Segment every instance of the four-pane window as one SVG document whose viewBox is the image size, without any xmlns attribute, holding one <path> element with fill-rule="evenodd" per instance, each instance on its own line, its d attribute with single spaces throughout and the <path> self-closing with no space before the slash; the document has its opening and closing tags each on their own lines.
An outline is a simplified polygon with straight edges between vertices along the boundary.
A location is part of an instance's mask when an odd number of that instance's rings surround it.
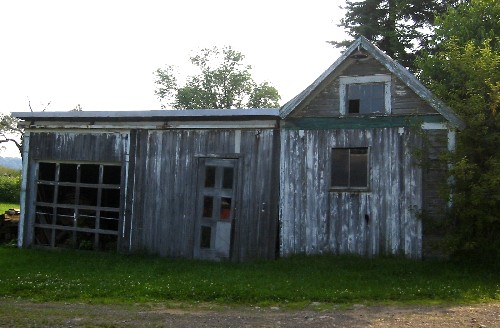
<svg viewBox="0 0 500 328">
<path fill-rule="evenodd" d="M 335 189 L 341 189 L 364 190 L 368 189 L 368 148 L 332 148 L 332 162 L 331 183 L 331 187 Z"/>
</svg>

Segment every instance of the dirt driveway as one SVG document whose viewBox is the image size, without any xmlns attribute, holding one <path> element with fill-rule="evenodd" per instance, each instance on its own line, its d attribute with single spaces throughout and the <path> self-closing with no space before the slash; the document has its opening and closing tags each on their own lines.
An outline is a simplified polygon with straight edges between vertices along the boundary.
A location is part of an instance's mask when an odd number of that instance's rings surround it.
<svg viewBox="0 0 500 328">
<path fill-rule="evenodd" d="M 7 327 L 455 327 L 500 327 L 500 303 L 453 306 L 368 306 L 356 305 L 348 309 L 339 309 L 319 310 L 322 304 L 314 304 L 311 309 L 301 310 L 280 309 L 275 307 L 267 308 L 251 307 L 233 308 L 213 307 L 209 305 L 193 307 L 172 307 L 159 304 L 147 305 L 105 305 L 54 303 L 36 303 L 3 299 L 0 303 L 0 327 Z"/>
</svg>

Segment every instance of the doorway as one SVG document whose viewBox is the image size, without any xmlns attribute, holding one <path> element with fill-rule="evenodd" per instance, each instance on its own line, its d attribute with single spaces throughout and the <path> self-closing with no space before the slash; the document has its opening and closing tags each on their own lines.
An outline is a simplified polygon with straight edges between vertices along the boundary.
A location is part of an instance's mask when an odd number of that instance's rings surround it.
<svg viewBox="0 0 500 328">
<path fill-rule="evenodd" d="M 215 260 L 229 259 L 231 255 L 234 231 L 234 220 L 236 172 L 237 159 L 200 158 L 200 169 L 198 183 L 197 210 L 197 216 L 195 230 L 195 238 L 194 257 L 202 259 Z"/>
</svg>

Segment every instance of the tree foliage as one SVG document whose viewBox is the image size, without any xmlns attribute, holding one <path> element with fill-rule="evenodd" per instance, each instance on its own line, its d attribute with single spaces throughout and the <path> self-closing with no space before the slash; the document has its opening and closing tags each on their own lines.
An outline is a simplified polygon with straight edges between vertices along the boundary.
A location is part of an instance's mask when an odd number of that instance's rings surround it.
<svg viewBox="0 0 500 328">
<path fill-rule="evenodd" d="M 11 143 L 15 144 L 21 155 L 22 151 L 22 142 L 23 130 L 18 127 L 18 119 L 10 115 L 6 114 L 0 114 L 0 144 Z"/>
<path fill-rule="evenodd" d="M 215 109 L 279 107 L 280 96 L 277 90 L 267 82 L 256 84 L 250 74 L 251 66 L 243 64 L 244 56 L 230 47 L 225 47 L 221 50 L 215 47 L 210 49 L 202 49 L 200 53 L 190 58 L 191 63 L 197 68 L 198 74 L 187 78 L 185 85 L 179 86 L 175 71 L 172 65 L 163 69 L 159 68 L 154 73 L 156 77 L 155 83 L 157 87 L 155 94 L 161 100 L 165 101 L 175 109 Z"/>
<path fill-rule="evenodd" d="M 458 135 L 454 164 L 452 172 L 455 180 L 454 191 L 454 207 L 451 216 L 453 230 L 449 240 L 452 251 L 475 251 L 485 254 L 496 254 L 500 256 L 500 173 L 500 26 L 500 3 L 496 0 L 472 0 L 463 2 L 456 8 L 449 11 L 437 21 L 434 53 L 427 53 L 419 58 L 420 78 L 440 98 L 449 104 L 467 123 L 467 128 Z"/>
<path fill-rule="evenodd" d="M 427 46 L 431 32 L 431 28 L 436 14 L 444 12 L 449 5 L 455 4 L 458 0 L 366 0 L 362 1 L 346 1 L 346 6 L 342 8 L 348 10 L 339 25 L 347 30 L 348 35 L 354 38 L 363 35 L 390 56 L 412 70 L 414 69 L 414 61 L 417 53 Z M 339 42 L 333 41 L 329 42 L 338 47 L 345 47 L 352 43 L 352 39 Z"/>
</svg>

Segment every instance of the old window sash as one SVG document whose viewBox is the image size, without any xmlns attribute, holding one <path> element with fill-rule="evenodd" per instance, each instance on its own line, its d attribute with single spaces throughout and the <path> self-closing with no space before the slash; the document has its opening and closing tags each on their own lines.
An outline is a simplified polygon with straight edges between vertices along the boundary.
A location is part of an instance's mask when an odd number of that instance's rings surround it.
<svg viewBox="0 0 500 328">
<path fill-rule="evenodd" d="M 331 190 L 352 191 L 366 191 L 369 187 L 369 149 L 366 147 L 360 147 L 356 148 L 332 148 L 331 173 Z"/>
<path fill-rule="evenodd" d="M 379 74 L 381 75 L 359 76 L 341 76 L 339 79 L 340 116 L 353 115 L 382 114 L 391 114 L 391 75 Z"/>
<path fill-rule="evenodd" d="M 36 181 L 37 195 L 35 200 L 34 245 L 56 247 L 116 251 L 118 242 L 118 234 L 120 223 L 120 212 L 121 166 L 116 164 L 61 162 L 39 161 L 38 166 L 38 175 Z"/>
</svg>

